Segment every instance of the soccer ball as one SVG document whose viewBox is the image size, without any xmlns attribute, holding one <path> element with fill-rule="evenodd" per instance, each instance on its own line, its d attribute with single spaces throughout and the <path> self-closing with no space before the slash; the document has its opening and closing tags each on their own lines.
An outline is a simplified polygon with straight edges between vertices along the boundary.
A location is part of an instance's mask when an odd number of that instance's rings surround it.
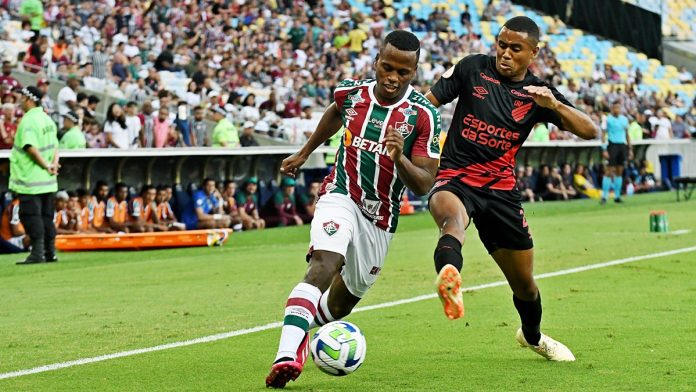
<svg viewBox="0 0 696 392">
<path fill-rule="evenodd" d="M 336 376 L 343 376 L 351 373 L 358 369 L 364 361 L 366 352 L 366 344 L 365 337 L 357 326 L 349 322 L 341 321 L 334 321 L 323 326 L 315 333 L 311 343 L 311 349 L 313 360 L 320 370 L 328 374 Z"/>
</svg>

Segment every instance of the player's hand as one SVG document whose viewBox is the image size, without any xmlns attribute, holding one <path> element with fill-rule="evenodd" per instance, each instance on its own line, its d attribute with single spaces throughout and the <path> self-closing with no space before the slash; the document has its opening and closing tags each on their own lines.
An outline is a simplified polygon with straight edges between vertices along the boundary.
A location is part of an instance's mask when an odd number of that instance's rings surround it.
<svg viewBox="0 0 696 392">
<path fill-rule="evenodd" d="M 301 218 L 297 215 L 296 215 L 292 218 L 294 218 L 295 222 L 296 225 L 301 226 L 303 225 L 303 222 Z"/>
<path fill-rule="evenodd" d="M 605 150 L 602 152 L 602 156 L 604 160 L 609 160 L 609 154 L 607 150 Z M 629 155 L 630 157 L 630 152 Z"/>
<path fill-rule="evenodd" d="M 298 152 L 283 160 L 281 164 L 280 173 L 284 174 L 294 178 L 298 169 L 306 162 L 307 158 Z"/>
<path fill-rule="evenodd" d="M 524 89 L 531 95 L 533 99 L 539 106 L 555 110 L 560 103 L 555 97 L 549 88 L 545 86 L 525 86 Z"/>
<path fill-rule="evenodd" d="M 397 162 L 401 157 L 403 153 L 404 140 L 400 132 L 394 129 L 393 126 L 388 126 L 386 136 L 384 140 L 387 148 L 388 153 L 393 162 Z"/>
</svg>

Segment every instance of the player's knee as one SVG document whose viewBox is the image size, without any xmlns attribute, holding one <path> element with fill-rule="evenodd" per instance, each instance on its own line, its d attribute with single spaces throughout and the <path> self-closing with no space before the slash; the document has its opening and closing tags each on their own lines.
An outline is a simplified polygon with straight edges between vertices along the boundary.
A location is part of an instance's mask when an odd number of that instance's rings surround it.
<svg viewBox="0 0 696 392">
<path fill-rule="evenodd" d="M 340 254 L 333 254 L 326 252 L 316 251 L 313 252 L 309 267 L 306 273 L 304 281 L 317 287 L 323 292 L 327 290 L 339 269 L 342 264 L 342 260 Z"/>
<path fill-rule="evenodd" d="M 527 301 L 531 301 L 535 300 L 538 294 L 538 288 L 534 280 L 529 281 L 518 284 L 514 291 L 515 296 L 516 296 L 522 300 Z"/>
</svg>

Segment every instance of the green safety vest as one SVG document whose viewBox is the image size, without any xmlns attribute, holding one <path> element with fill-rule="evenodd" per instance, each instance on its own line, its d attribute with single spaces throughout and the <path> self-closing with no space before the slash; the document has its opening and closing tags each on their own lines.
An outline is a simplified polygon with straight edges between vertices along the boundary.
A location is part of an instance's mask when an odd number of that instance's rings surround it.
<svg viewBox="0 0 696 392">
<path fill-rule="evenodd" d="M 329 138 L 328 142 L 328 146 L 335 147 L 337 150 L 341 143 L 344 133 L 344 129 L 343 127 L 331 137 Z M 334 165 L 336 158 L 336 153 L 325 153 L 325 161 L 326 165 Z"/>
<path fill-rule="evenodd" d="M 10 170 L 9 189 L 19 194 L 31 194 L 31 195 L 56 192 L 58 187 L 56 176 L 51 175 L 48 171 L 37 164 L 22 147 L 29 145 L 35 147 L 48 164 L 52 163 L 58 146 L 56 123 L 45 113 L 41 107 L 37 107 L 28 111 L 19 123 L 10 157 Z"/>
<path fill-rule="evenodd" d="M 62 149 L 77 149 L 86 148 L 86 139 L 84 135 L 78 126 L 74 126 L 66 132 L 63 136 L 60 141 L 59 147 Z"/>
<path fill-rule="evenodd" d="M 230 121 L 224 118 L 218 122 L 214 129 L 212 138 L 213 142 L 212 147 L 222 147 L 222 142 L 226 142 L 229 147 L 237 147 L 239 144 L 239 140 L 238 131 L 236 127 Z"/>
</svg>

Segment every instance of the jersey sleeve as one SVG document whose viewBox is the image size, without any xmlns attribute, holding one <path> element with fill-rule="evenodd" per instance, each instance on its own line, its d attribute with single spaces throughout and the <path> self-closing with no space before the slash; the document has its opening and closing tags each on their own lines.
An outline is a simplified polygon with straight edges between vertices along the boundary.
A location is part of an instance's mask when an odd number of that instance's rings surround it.
<svg viewBox="0 0 696 392">
<path fill-rule="evenodd" d="M 539 114 L 539 118 L 538 122 L 549 122 L 554 124 L 563 130 L 563 125 L 561 117 L 554 111 L 550 109 L 546 108 L 540 108 Z M 554 96 L 557 100 L 563 104 L 574 108 L 574 106 L 566 99 L 564 95 L 559 92 L 556 88 L 547 84 L 543 84 L 551 90 Z"/>
<path fill-rule="evenodd" d="M 141 216 L 142 208 L 141 201 L 137 199 L 136 199 L 132 201 L 131 206 L 131 216 L 136 217 L 136 218 Z"/>
<path fill-rule="evenodd" d="M 476 62 L 477 56 L 467 56 L 449 69 L 444 73 L 431 89 L 432 94 L 435 96 L 441 105 L 448 104 L 458 97 L 462 91 L 468 72 L 476 66 Z"/>
<path fill-rule="evenodd" d="M 194 208 L 200 208 L 204 210 L 205 212 L 205 199 L 206 199 L 205 195 L 200 192 L 196 192 L 194 195 Z"/>
<path fill-rule="evenodd" d="M 438 110 L 431 106 L 424 106 L 419 108 L 418 118 L 416 124 L 416 130 L 417 136 L 412 149 L 411 156 L 417 156 L 436 159 L 440 159 L 440 145 L 441 123 L 441 117 Z"/>
</svg>

